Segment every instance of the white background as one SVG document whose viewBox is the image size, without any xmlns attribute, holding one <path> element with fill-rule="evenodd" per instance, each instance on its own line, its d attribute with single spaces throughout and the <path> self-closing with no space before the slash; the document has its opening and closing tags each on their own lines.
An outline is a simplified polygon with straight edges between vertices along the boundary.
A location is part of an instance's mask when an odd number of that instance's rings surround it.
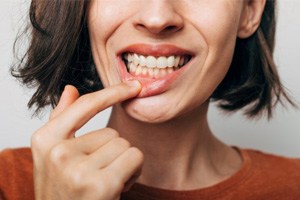
<svg viewBox="0 0 300 200">
<path fill-rule="evenodd" d="M 33 91 L 23 87 L 9 75 L 9 68 L 13 61 L 13 54 L 12 52 L 14 39 L 21 26 L 26 18 L 26 10 L 29 4 L 29 0 L 0 0 L 0 7 L 0 93 L 0 149 L 11 147 L 29 146 L 31 133 L 45 123 L 48 117 L 47 110 L 42 118 L 31 118 L 32 112 L 28 111 L 26 105 Z M 281 108 L 277 109 L 276 115 L 270 123 L 265 119 L 251 122 L 239 114 L 230 115 L 224 115 L 211 105 L 209 116 L 211 126 L 216 135 L 229 144 L 258 149 L 265 151 L 288 156 L 296 157 L 300 157 L 300 111 L 293 109 L 285 111 Z M 283 82 L 297 101 L 300 102 L 300 51 L 298 50 L 300 46 L 300 0 L 281 0 L 279 3 L 278 27 L 277 42 L 275 55 Z M 83 133 L 89 130 L 96 129 L 105 126 L 109 115 L 109 109 L 97 116 L 86 126 L 80 131 Z"/>
</svg>

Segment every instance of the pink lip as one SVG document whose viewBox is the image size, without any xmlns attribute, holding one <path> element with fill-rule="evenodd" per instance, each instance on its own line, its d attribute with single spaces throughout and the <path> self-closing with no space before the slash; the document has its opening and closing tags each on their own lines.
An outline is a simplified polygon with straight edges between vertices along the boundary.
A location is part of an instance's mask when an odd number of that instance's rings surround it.
<svg viewBox="0 0 300 200">
<path fill-rule="evenodd" d="M 171 84 L 173 82 L 188 68 L 185 66 L 176 71 L 161 78 L 157 79 L 150 78 L 137 76 L 134 76 L 127 72 L 126 66 L 121 57 L 122 53 L 129 52 L 135 53 L 143 55 L 150 55 L 158 57 L 159 56 L 183 55 L 191 55 L 193 58 L 193 53 L 187 50 L 177 47 L 173 45 L 165 44 L 167 45 L 158 45 L 138 44 L 134 44 L 123 49 L 117 53 L 117 58 L 120 66 L 121 76 L 123 81 L 130 80 L 134 79 L 139 81 L 142 85 L 142 90 L 138 96 L 139 97 L 147 97 L 157 95 L 162 93 L 166 91 Z M 188 66 L 190 62 L 186 64 Z"/>
</svg>

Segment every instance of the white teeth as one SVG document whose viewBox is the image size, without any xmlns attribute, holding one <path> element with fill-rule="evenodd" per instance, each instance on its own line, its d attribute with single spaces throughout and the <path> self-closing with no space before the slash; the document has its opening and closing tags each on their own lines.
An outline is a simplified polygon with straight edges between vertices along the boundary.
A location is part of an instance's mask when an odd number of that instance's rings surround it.
<svg viewBox="0 0 300 200">
<path fill-rule="evenodd" d="M 189 59 L 185 56 L 167 56 L 169 57 L 163 56 L 157 57 L 151 56 L 147 56 L 141 55 L 134 53 L 128 53 L 124 55 L 124 59 L 128 61 L 128 65 L 130 63 L 134 63 L 134 65 L 138 66 L 144 66 L 150 68 L 156 68 L 163 69 L 167 68 L 180 67 L 184 65 L 188 60 Z"/>
<path fill-rule="evenodd" d="M 156 59 L 156 58 L 152 56 L 148 56 L 146 59 L 146 66 L 150 68 L 152 68 L 156 67 L 157 64 Z"/>
<path fill-rule="evenodd" d="M 143 67 L 139 66 L 136 68 L 135 74 L 137 75 L 141 74 L 142 70 L 142 68 Z"/>
<path fill-rule="evenodd" d="M 160 57 L 148 56 L 141 55 L 134 53 L 126 53 L 128 54 L 124 54 L 123 58 L 127 61 L 127 68 L 129 72 L 130 73 L 137 76 L 147 76 L 151 78 L 160 78 L 172 73 L 180 69 L 180 67 L 187 63 L 189 61 L 189 57 L 185 56 L 171 55 L 173 56 L 158 56 Z"/>
<path fill-rule="evenodd" d="M 168 74 L 167 72 L 168 71 L 164 69 L 160 69 L 160 77 L 162 77 Z"/>
<path fill-rule="evenodd" d="M 148 71 L 149 70 L 145 67 L 143 67 L 142 72 L 143 75 L 146 75 Z"/>
<path fill-rule="evenodd" d="M 175 57 L 173 56 L 169 56 L 167 59 L 167 66 L 169 67 L 173 67 L 175 63 Z"/>
<path fill-rule="evenodd" d="M 167 58 L 165 57 L 159 57 L 157 60 L 157 65 L 155 65 L 159 68 L 166 68 L 167 65 L 168 67 Z"/>
<path fill-rule="evenodd" d="M 141 55 L 139 56 L 140 60 L 140 65 L 142 66 L 146 66 L 146 60 L 145 56 Z"/>
<path fill-rule="evenodd" d="M 138 65 L 140 61 L 139 62 L 139 58 L 137 54 L 133 54 L 134 56 L 133 57 L 133 61 L 135 65 Z"/>
<path fill-rule="evenodd" d="M 154 77 L 157 78 L 158 78 L 159 70 L 158 68 L 154 68 Z"/>
<path fill-rule="evenodd" d="M 148 69 L 148 73 L 150 77 L 153 77 L 154 75 L 154 69 Z"/>
<path fill-rule="evenodd" d="M 139 65 L 137 66 L 134 65 L 134 63 L 130 63 L 129 68 L 129 72 L 134 75 L 139 76 L 147 76 L 151 78 L 160 78 L 165 76 L 179 69 L 179 67 L 166 68 L 166 69 L 153 68 L 143 67 Z"/>
<path fill-rule="evenodd" d="M 126 53 L 128 62 L 132 62 L 133 60 L 133 54 L 127 54 Z M 125 58 L 126 60 L 126 55 Z"/>
<path fill-rule="evenodd" d="M 169 68 L 168 67 L 167 72 L 170 74 L 174 71 L 173 68 Z"/>
<path fill-rule="evenodd" d="M 129 66 L 129 71 L 132 72 L 136 71 L 136 65 L 135 65 L 132 63 L 130 63 Z"/>
<path fill-rule="evenodd" d="M 177 67 L 179 65 L 180 57 L 181 56 L 176 56 L 175 58 L 175 62 L 174 66 Z"/>
</svg>

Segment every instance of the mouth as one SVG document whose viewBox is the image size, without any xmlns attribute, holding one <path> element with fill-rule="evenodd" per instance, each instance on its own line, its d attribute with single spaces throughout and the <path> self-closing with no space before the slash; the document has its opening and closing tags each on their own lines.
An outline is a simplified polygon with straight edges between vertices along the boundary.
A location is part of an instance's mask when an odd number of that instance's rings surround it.
<svg viewBox="0 0 300 200">
<path fill-rule="evenodd" d="M 135 79 L 141 82 L 142 86 L 142 90 L 138 96 L 139 97 L 145 97 L 157 95 L 162 93 L 166 91 L 170 86 L 180 75 L 184 73 L 190 64 L 194 57 L 193 53 L 187 50 L 177 47 L 173 45 L 156 45 L 140 44 L 136 44 L 128 47 L 124 49 L 117 53 L 117 57 L 120 63 L 121 73 L 123 82 L 130 79 Z"/>
<path fill-rule="evenodd" d="M 193 57 L 190 55 L 180 55 L 160 56 L 144 55 L 132 52 L 126 52 L 122 54 L 122 60 L 126 66 L 127 72 L 133 76 L 146 78 L 157 79 L 162 78 L 169 74 L 171 74 L 185 66 L 191 59 Z"/>
</svg>

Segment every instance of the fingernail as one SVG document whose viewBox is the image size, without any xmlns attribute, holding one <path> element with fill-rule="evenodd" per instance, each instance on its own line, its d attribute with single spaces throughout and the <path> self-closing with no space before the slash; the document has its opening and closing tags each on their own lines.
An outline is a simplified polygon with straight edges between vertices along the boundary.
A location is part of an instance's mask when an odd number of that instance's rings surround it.
<svg viewBox="0 0 300 200">
<path fill-rule="evenodd" d="M 140 82 L 136 80 L 129 80 L 125 81 L 126 85 L 128 85 L 130 87 L 136 88 L 140 88 L 141 86 Z"/>
</svg>

